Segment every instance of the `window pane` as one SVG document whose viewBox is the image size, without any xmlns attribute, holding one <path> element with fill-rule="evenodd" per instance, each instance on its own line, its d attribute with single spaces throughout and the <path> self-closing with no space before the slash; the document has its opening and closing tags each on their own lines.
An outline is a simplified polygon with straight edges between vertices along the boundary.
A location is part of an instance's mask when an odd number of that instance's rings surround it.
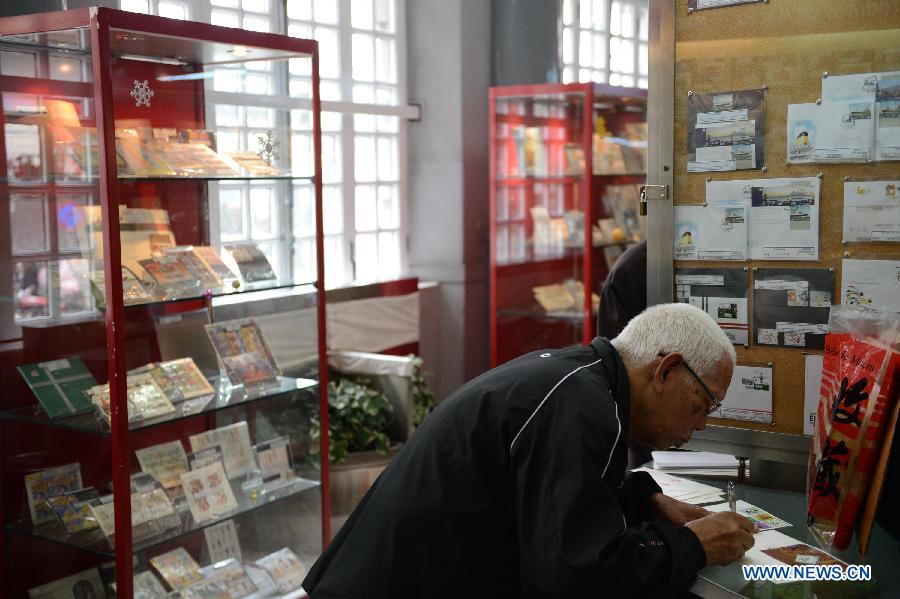
<svg viewBox="0 0 900 599">
<path fill-rule="evenodd" d="M 270 93 L 270 87 L 271 79 L 269 75 L 247 74 L 245 77 L 244 82 L 245 92 L 266 95 Z"/>
<path fill-rule="evenodd" d="M 393 39 L 380 38 L 376 38 L 375 42 L 376 58 L 376 69 L 377 79 L 379 82 L 390 83 L 396 82 L 395 51 L 395 43 Z"/>
<path fill-rule="evenodd" d="M 243 20 L 243 28 L 248 31 L 269 32 L 270 30 L 270 23 L 268 19 L 254 16 L 245 16 Z"/>
<path fill-rule="evenodd" d="M 606 29 L 607 9 L 606 0 L 594 0 L 593 7 L 593 29 L 598 30 L 605 31 Z"/>
<path fill-rule="evenodd" d="M 340 77 L 340 63 L 338 39 L 336 30 L 329 28 L 317 27 L 315 31 L 315 39 L 319 42 L 320 76 L 324 78 L 336 79 Z"/>
<path fill-rule="evenodd" d="M 563 70 L 562 83 L 570 83 L 575 82 L 575 71 L 573 67 L 565 67 Z"/>
<path fill-rule="evenodd" d="M 49 56 L 50 77 L 53 79 L 69 81 L 82 81 L 82 64 L 79 60 L 61 57 Z"/>
<path fill-rule="evenodd" d="M 634 9 L 633 5 L 627 4 L 622 6 L 622 19 L 621 34 L 625 36 L 632 37 L 634 36 Z"/>
<path fill-rule="evenodd" d="M 647 9 L 642 9 L 640 14 L 639 36 L 641 41 L 648 41 L 649 35 L 648 31 L 649 27 L 649 15 Z"/>
<path fill-rule="evenodd" d="M 32 77 L 36 77 L 35 55 L 30 53 L 20 52 L 5 52 L 0 52 L 0 74 L 12 76 Z"/>
<path fill-rule="evenodd" d="M 392 137 L 379 137 L 377 143 L 378 180 L 389 181 L 397 179 L 397 147 L 396 138 Z"/>
<path fill-rule="evenodd" d="M 623 69 L 620 67 L 621 61 L 620 38 L 611 38 L 610 43 L 610 70 L 620 71 Z"/>
<path fill-rule="evenodd" d="M 230 27 L 239 27 L 239 19 L 237 14 L 230 12 L 216 10 L 212 10 L 210 20 L 211 24 Z"/>
<path fill-rule="evenodd" d="M 90 198 L 86 195 L 74 195 L 67 194 L 58 196 L 56 214 L 58 238 L 58 246 L 61 251 L 80 249 L 78 237 L 78 229 L 84 225 L 79 209 L 90 204 Z"/>
<path fill-rule="evenodd" d="M 221 152 L 237 152 L 241 150 L 240 146 L 239 135 L 237 132 L 231 131 L 220 131 L 216 133 L 217 146 L 217 150 Z"/>
<path fill-rule="evenodd" d="M 10 205 L 10 220 L 12 232 L 12 249 L 14 254 L 19 254 L 40 251 L 49 249 L 49 242 L 47 238 L 47 208 L 44 196 L 33 194 L 12 194 Z"/>
<path fill-rule="evenodd" d="M 271 12 L 268 4 L 268 0 L 242 0 L 241 4 L 243 9 L 247 11 L 267 14 Z"/>
<path fill-rule="evenodd" d="M 398 228 L 400 220 L 399 217 L 399 204 L 397 190 L 397 186 L 393 185 L 380 185 L 378 188 L 378 228 Z"/>
<path fill-rule="evenodd" d="M 376 178 L 375 142 L 373 138 L 368 136 L 355 136 L 355 179 L 359 182 L 374 182 Z"/>
<path fill-rule="evenodd" d="M 648 46 L 642 43 L 639 48 L 639 73 L 642 75 L 648 75 Z"/>
<path fill-rule="evenodd" d="M 396 96 L 396 92 L 395 88 L 381 86 L 376 89 L 375 103 L 382 105 L 394 105 L 397 103 Z"/>
<path fill-rule="evenodd" d="M 218 104 L 215 107 L 215 121 L 217 126 L 231 126 L 236 127 L 242 125 L 241 111 L 239 106 Z"/>
<path fill-rule="evenodd" d="M 321 100 L 326 101 L 332 100 L 337 101 L 341 100 L 341 89 L 339 83 L 335 81 L 320 81 L 320 92 Z"/>
<path fill-rule="evenodd" d="M 287 13 L 288 17 L 293 19 L 312 20 L 311 0 L 287 0 Z"/>
<path fill-rule="evenodd" d="M 563 31 L 563 62 L 566 64 L 571 64 L 575 59 L 575 52 L 573 34 L 573 28 L 565 28 Z"/>
<path fill-rule="evenodd" d="M 354 28 L 372 30 L 374 26 L 373 4 L 372 0 L 352 0 L 351 9 L 351 23 Z"/>
<path fill-rule="evenodd" d="M 253 239 L 264 239 L 276 237 L 278 234 L 278 217 L 273 190 L 270 188 L 251 187 L 250 192 L 251 231 Z"/>
<path fill-rule="evenodd" d="M 579 7 L 580 27 L 583 29 L 589 29 L 591 26 L 592 13 L 591 0 L 580 0 Z"/>
<path fill-rule="evenodd" d="M 354 129 L 359 132 L 375 132 L 376 128 L 376 116 L 369 114 L 353 114 L 354 125 Z"/>
<path fill-rule="evenodd" d="M 342 128 L 342 117 L 341 113 L 333 112 L 321 112 L 321 126 L 323 131 L 330 132 L 339 132 Z"/>
<path fill-rule="evenodd" d="M 229 8 L 239 8 L 239 0 L 210 0 L 210 4 L 214 6 L 219 6 Z"/>
<path fill-rule="evenodd" d="M 344 245 L 342 237 L 326 237 L 324 241 L 325 253 L 324 257 L 325 269 L 325 278 L 326 286 L 331 288 L 345 284 L 347 279 L 344 267 Z"/>
<path fill-rule="evenodd" d="M 379 132 L 388 133 L 394 133 L 398 131 L 399 121 L 398 117 L 383 115 L 379 115 L 377 118 L 377 127 Z"/>
<path fill-rule="evenodd" d="M 605 36 L 601 34 L 595 34 L 593 40 L 593 48 L 594 52 L 593 59 L 593 66 L 596 68 L 606 68 L 607 64 L 607 48 Z"/>
<path fill-rule="evenodd" d="M 372 281 L 378 278 L 378 262 L 377 243 L 375 234 L 356 234 L 355 241 L 354 255 L 355 267 L 355 277 L 357 281 L 363 282 Z"/>
<path fill-rule="evenodd" d="M 394 26 L 395 0 L 374 0 L 374 17 L 376 30 L 382 32 L 394 32 Z"/>
<path fill-rule="evenodd" d="M 327 235 L 340 234 L 343 230 L 343 209 L 341 189 L 340 186 L 325 186 L 323 189 L 323 233 Z"/>
<path fill-rule="evenodd" d="M 335 24 L 338 22 L 338 0 L 313 0 L 313 4 L 314 8 L 313 13 L 313 17 L 317 22 Z"/>
<path fill-rule="evenodd" d="M 619 70 L 626 73 L 633 73 L 635 69 L 634 58 L 635 60 L 634 53 L 635 51 L 634 44 L 631 40 L 621 39 L 619 45 Z"/>
<path fill-rule="evenodd" d="M 593 77 L 591 69 L 587 69 L 581 68 L 583 69 L 579 69 L 579 82 L 591 82 Z"/>
<path fill-rule="evenodd" d="M 370 81 L 374 80 L 373 41 L 371 36 L 363 34 L 352 34 L 352 75 L 354 80 Z"/>
<path fill-rule="evenodd" d="M 292 161 L 292 173 L 296 176 L 300 176 L 301 173 L 309 173 L 313 155 L 313 147 L 311 135 L 299 134 L 294 134 L 292 137 L 292 149 L 291 153 Z"/>
<path fill-rule="evenodd" d="M 373 231 L 377 229 L 376 198 L 375 187 L 370 185 L 364 186 L 357 186 L 355 193 L 355 228 L 357 232 Z"/>
<path fill-rule="evenodd" d="M 213 77 L 213 86 L 216 91 L 229 92 L 240 92 L 240 78 L 237 72 L 229 69 L 215 69 Z"/>
<path fill-rule="evenodd" d="M 638 87 L 642 88 L 643 89 L 647 89 L 648 87 L 648 79 L 644 78 L 641 78 L 638 83 Z"/>
<path fill-rule="evenodd" d="M 274 126 L 274 112 L 272 109 L 255 106 L 249 106 L 246 108 L 247 118 L 247 126 L 252 127 L 268 128 Z"/>
<path fill-rule="evenodd" d="M 229 189 L 225 188 L 220 190 L 219 195 L 220 219 L 220 238 L 224 242 L 241 240 L 245 238 L 244 215 L 242 193 L 240 189 Z"/>
<path fill-rule="evenodd" d="M 621 2 L 617 0 L 613 0 L 611 7 L 610 26 L 610 33 L 613 35 L 621 35 L 621 23 L 622 19 L 621 12 Z"/>
<path fill-rule="evenodd" d="M 146 14 L 149 14 L 149 5 L 148 0 L 120 0 L 120 6 L 121 10 Z"/>
<path fill-rule="evenodd" d="M 378 277 L 383 280 L 395 278 L 399 275 L 400 265 L 399 236 L 397 232 L 381 232 L 378 237 L 379 246 L 378 250 L 379 260 Z"/>
<path fill-rule="evenodd" d="M 355 102 L 369 104 L 374 103 L 374 89 L 372 85 L 358 84 L 353 85 L 353 99 Z"/>
<path fill-rule="evenodd" d="M 340 137 L 336 135 L 323 135 L 322 140 L 323 183 L 339 183 L 342 178 L 342 161 L 340 141 Z"/>
<path fill-rule="evenodd" d="M 157 12 L 159 16 L 176 19 L 185 20 L 189 18 L 188 10 L 186 5 L 180 2 L 167 2 L 161 0 L 158 4 Z"/>
<path fill-rule="evenodd" d="M 591 37 L 591 33 L 588 31 L 580 31 L 579 56 L 579 63 L 582 67 L 586 67 L 590 66 L 592 58 Z"/>
<path fill-rule="evenodd" d="M 315 200 L 314 189 L 308 185 L 298 186 L 294 187 L 292 223 L 293 227 L 293 236 L 300 237 L 314 236 L 315 232 Z"/>
<path fill-rule="evenodd" d="M 564 0 L 563 5 L 563 25 L 570 25 L 574 23 L 575 17 L 575 0 Z"/>
<path fill-rule="evenodd" d="M 633 75 L 621 75 L 619 85 L 630 87 L 634 87 L 634 79 Z"/>
<path fill-rule="evenodd" d="M 59 260 L 58 265 L 59 270 L 58 274 L 60 299 L 60 310 L 63 315 L 87 312 L 93 310 L 93 305 L 89 273 L 89 260 L 75 259 Z"/>
<path fill-rule="evenodd" d="M 293 273 L 294 281 L 312 281 L 316 279 L 316 269 L 315 242 L 312 240 L 305 239 L 296 241 L 294 245 L 294 266 Z M 326 274 L 329 267 L 326 263 Z"/>
<path fill-rule="evenodd" d="M 13 277 L 13 288 L 16 299 L 15 314 L 16 320 L 20 319 L 49 316 L 49 305 L 47 289 L 48 271 L 48 262 L 44 261 L 38 262 L 16 262 Z"/>
<path fill-rule="evenodd" d="M 294 23 L 293 22 L 288 25 L 288 36 L 299 38 L 308 39 L 313 37 L 312 33 L 313 29 L 310 25 Z M 291 73 L 300 74 L 295 68 L 294 64 L 300 65 L 304 64 L 308 65 L 311 61 L 304 59 L 291 59 Z M 307 74 L 310 68 L 306 67 Z"/>
<path fill-rule="evenodd" d="M 7 123 L 5 127 L 7 169 L 8 175 L 11 179 L 19 181 L 37 181 L 43 178 L 42 168 L 40 131 L 38 125 Z"/>
</svg>

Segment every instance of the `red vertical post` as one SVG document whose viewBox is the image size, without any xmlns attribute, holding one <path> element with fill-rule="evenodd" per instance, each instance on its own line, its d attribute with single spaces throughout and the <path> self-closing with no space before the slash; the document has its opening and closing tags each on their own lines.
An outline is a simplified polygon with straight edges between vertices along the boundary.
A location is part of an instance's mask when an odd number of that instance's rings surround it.
<svg viewBox="0 0 900 599">
<path fill-rule="evenodd" d="M 497 170 L 498 166 L 496 156 L 497 152 L 496 99 L 497 95 L 496 90 L 491 89 L 489 95 L 489 236 L 489 332 L 490 354 L 490 366 L 494 367 L 498 365 L 499 356 L 498 352 L 497 291 L 497 266 L 496 257 L 497 233 L 496 216 Z"/>
<path fill-rule="evenodd" d="M 592 142 L 594 97 L 592 84 L 585 84 L 580 86 L 583 93 L 583 138 L 585 161 L 583 185 L 582 189 L 585 197 L 584 228 L 584 305 L 582 323 L 582 342 L 588 344 L 595 335 L 595 328 L 593 324 L 593 308 L 592 295 L 595 283 L 594 270 L 594 254 L 592 228 L 594 220 L 594 202 L 592 181 L 593 177 Z"/>
<path fill-rule="evenodd" d="M 107 298 L 106 321 L 109 369 L 111 445 L 111 469 L 115 514 L 116 585 L 118 594 L 123 597 L 132 597 L 132 541 L 130 491 L 130 456 L 126 384 L 126 356 L 125 323 L 121 270 L 121 250 L 118 205 L 118 192 L 114 132 L 114 105 L 112 89 L 111 54 L 109 24 L 104 10 L 93 7 L 91 11 L 92 68 L 95 85 L 95 110 L 97 117 L 97 140 L 103 140 L 99 157 L 99 185 L 103 222 L 103 238 L 105 289 Z"/>
<path fill-rule="evenodd" d="M 323 550 L 329 542 L 331 534 L 330 515 L 330 472 L 328 398 L 328 375 L 326 325 L 326 308 L 323 221 L 321 118 L 321 106 L 319 90 L 319 48 L 316 42 L 312 56 L 312 97 L 313 120 L 316 210 L 315 214 L 316 224 L 317 315 L 317 330 L 319 369 L 320 441 Z"/>
</svg>

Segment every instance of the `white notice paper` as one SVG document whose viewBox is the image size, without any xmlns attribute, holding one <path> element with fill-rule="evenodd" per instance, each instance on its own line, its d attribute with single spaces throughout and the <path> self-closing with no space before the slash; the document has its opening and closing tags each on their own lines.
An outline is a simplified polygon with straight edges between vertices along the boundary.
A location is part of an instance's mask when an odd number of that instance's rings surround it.
<svg viewBox="0 0 900 599">
<path fill-rule="evenodd" d="M 805 372 L 803 434 L 809 436 L 814 434 L 815 421 L 820 395 L 820 391 L 823 363 L 823 355 L 805 355 Z"/>
<path fill-rule="evenodd" d="M 706 187 L 707 203 L 714 204 L 749 205 L 748 251 L 750 260 L 818 260 L 819 246 L 819 220 L 820 180 L 816 177 L 716 181 L 708 181 Z"/>
<path fill-rule="evenodd" d="M 846 101 L 861 100 L 875 102 L 875 161 L 893 161 L 900 160 L 900 70 L 890 72 L 875 72 L 825 77 L 822 84 L 822 101 Z"/>
<path fill-rule="evenodd" d="M 850 242 L 900 242 L 900 198 L 897 194 L 900 180 L 884 180 L 880 181 L 856 182 L 848 181 L 844 183 L 844 199 L 843 240 Z"/>
<path fill-rule="evenodd" d="M 900 312 L 900 261 L 880 260 L 866 260 L 844 259 L 842 263 L 841 290 L 841 304 L 855 305 L 889 311 Z"/>
<path fill-rule="evenodd" d="M 729 206 L 709 205 L 705 206 L 674 206 L 674 243 L 675 259 L 688 260 L 745 260 L 747 256 L 747 206 Z"/>
<path fill-rule="evenodd" d="M 874 115 L 874 103 L 866 100 L 829 102 L 788 105 L 787 136 L 787 163 L 850 163 L 867 162 L 873 159 L 875 134 Z"/>
<path fill-rule="evenodd" d="M 772 367 L 743 366 L 737 365 L 734 370 L 731 382 L 724 401 L 720 409 L 711 414 L 716 417 L 766 423 L 772 423 Z"/>
</svg>

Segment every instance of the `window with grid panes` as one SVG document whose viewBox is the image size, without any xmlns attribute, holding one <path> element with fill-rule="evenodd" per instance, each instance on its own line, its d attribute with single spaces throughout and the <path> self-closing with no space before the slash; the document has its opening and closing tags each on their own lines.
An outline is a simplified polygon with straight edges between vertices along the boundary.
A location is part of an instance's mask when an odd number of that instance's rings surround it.
<svg viewBox="0 0 900 599">
<path fill-rule="evenodd" d="M 562 0 L 562 32 L 561 39 L 562 82 L 597 82 L 632 87 L 646 88 L 648 81 L 648 21 L 649 15 L 647 0 Z"/>
<path fill-rule="evenodd" d="M 326 286 L 332 287 L 351 282 L 368 282 L 400 276 L 405 268 L 405 230 L 402 216 L 405 170 L 400 158 L 406 130 L 402 111 L 405 93 L 400 72 L 402 33 L 399 18 L 405 0 L 288 0 L 284 3 L 272 0 L 121 0 L 122 9 L 161 15 L 164 7 L 175 15 L 175 5 L 184 5 L 184 14 L 219 25 L 263 31 L 281 31 L 295 37 L 317 39 L 320 50 L 320 93 L 322 101 L 323 215 L 325 242 Z M 262 191 L 249 184 L 219 183 L 217 223 L 213 222 L 214 242 L 256 241 L 275 265 L 279 263 L 296 281 L 311 280 L 315 272 L 314 190 L 307 182 L 296 182 L 293 209 L 283 207 L 278 200 L 267 204 Z M 214 76 L 215 108 L 209 122 L 214 124 L 220 150 L 235 151 L 253 148 L 264 121 L 239 96 L 251 90 L 273 96 L 279 94 L 277 74 L 219 68 Z M 312 162 L 312 122 L 309 110 L 292 108 L 289 124 L 273 124 L 289 128 L 290 150 L 294 168 Z M 290 61 L 287 84 L 293 95 L 308 96 L 311 80 L 308 63 Z M 252 205 L 268 205 L 272 220 L 266 225 L 251 222 Z M 288 249 L 273 233 L 285 230 L 293 234 L 294 244 Z"/>
</svg>

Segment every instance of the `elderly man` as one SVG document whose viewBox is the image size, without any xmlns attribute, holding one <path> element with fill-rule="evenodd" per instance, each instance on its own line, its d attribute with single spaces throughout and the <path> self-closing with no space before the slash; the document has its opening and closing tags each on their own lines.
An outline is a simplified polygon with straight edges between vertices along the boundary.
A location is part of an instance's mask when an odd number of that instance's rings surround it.
<svg viewBox="0 0 900 599">
<path fill-rule="evenodd" d="M 626 473 L 626 438 L 660 449 L 683 445 L 725 395 L 736 359 L 732 344 L 706 313 L 688 304 L 655 305 L 633 319 L 613 342 L 597 337 L 587 346 L 531 353 L 487 372 L 458 389 L 429 416 L 366 495 L 303 582 L 313 599 L 340 597 L 378 598 L 383 597 L 660 597 L 680 595 L 704 565 L 724 564 L 740 557 L 753 543 L 751 521 L 732 513 L 708 514 L 705 510 L 664 497 L 647 473 Z"/>
</svg>

